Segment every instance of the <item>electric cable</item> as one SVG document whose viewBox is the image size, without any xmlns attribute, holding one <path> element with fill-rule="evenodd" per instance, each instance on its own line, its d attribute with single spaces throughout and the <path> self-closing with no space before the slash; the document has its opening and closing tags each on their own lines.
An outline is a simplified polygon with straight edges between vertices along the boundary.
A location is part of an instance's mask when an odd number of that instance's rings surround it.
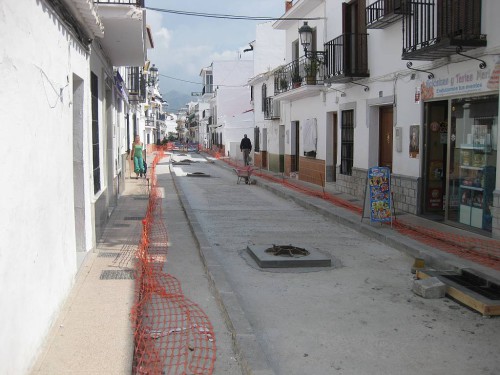
<svg viewBox="0 0 500 375">
<path fill-rule="evenodd" d="M 234 15 L 226 14 L 217 14 L 194 12 L 177 10 L 165 9 L 149 7 L 145 7 L 145 9 L 155 11 L 166 13 L 176 14 L 180 15 L 201 17 L 210 18 L 224 19 L 243 20 L 271 21 L 286 20 L 295 20 L 300 21 L 317 20 L 324 19 L 321 17 L 297 18 L 288 17 L 284 18 L 280 17 L 249 16 Z"/>
</svg>

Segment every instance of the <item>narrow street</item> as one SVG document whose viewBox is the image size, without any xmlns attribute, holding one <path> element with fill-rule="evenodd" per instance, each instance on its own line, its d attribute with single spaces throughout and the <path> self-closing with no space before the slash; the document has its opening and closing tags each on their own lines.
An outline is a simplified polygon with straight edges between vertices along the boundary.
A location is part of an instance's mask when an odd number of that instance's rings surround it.
<svg viewBox="0 0 500 375">
<path fill-rule="evenodd" d="M 240 348 L 254 348 L 250 353 L 242 353 L 249 367 L 266 374 L 443 374 L 496 374 L 500 372 L 500 364 L 495 355 L 500 329 L 496 318 L 486 318 L 447 298 L 434 300 L 420 298 L 411 291 L 413 276 L 410 271 L 414 259 L 392 248 L 267 191 L 258 185 L 236 184 L 236 174 L 229 168 L 208 162 L 200 156 L 189 156 L 194 162 L 170 167 L 188 213 L 194 217 L 208 242 L 204 249 L 215 257 L 208 261 L 220 265 L 229 289 L 221 292 L 232 295 L 234 304 L 225 309 L 241 308 L 245 316 L 235 323 L 233 334 L 240 338 Z M 332 257 L 332 267 L 324 269 L 260 269 L 245 250 L 248 245 L 273 245 L 293 245 L 316 250 Z M 157 170 L 161 182 L 163 173 L 169 173 L 166 168 Z M 174 155 L 173 161 L 181 161 L 186 156 Z M 210 177 L 188 177 L 201 172 Z M 216 373 L 220 373 L 220 364 L 216 364 Z"/>
</svg>

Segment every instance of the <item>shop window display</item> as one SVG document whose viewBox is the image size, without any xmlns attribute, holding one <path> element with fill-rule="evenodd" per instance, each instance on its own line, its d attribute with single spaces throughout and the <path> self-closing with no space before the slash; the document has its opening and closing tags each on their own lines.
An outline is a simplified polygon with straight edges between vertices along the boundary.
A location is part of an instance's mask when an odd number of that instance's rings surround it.
<svg viewBox="0 0 500 375">
<path fill-rule="evenodd" d="M 451 151 L 454 155 L 450 169 L 450 192 L 453 198 L 456 214 L 453 219 L 462 224 L 488 231 L 492 231 L 492 223 L 491 208 L 493 201 L 493 191 L 495 186 L 497 151 L 498 121 L 498 96 L 479 97 L 452 100 L 452 123 L 456 133 L 452 139 L 454 147 Z"/>
</svg>

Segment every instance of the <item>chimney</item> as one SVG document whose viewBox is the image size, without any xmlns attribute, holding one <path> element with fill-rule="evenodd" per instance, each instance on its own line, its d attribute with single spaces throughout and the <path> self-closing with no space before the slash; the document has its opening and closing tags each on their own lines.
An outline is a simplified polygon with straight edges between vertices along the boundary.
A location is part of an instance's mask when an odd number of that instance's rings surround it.
<svg viewBox="0 0 500 375">
<path fill-rule="evenodd" d="M 285 13 L 292 8 L 293 4 L 293 0 L 285 0 Z"/>
</svg>

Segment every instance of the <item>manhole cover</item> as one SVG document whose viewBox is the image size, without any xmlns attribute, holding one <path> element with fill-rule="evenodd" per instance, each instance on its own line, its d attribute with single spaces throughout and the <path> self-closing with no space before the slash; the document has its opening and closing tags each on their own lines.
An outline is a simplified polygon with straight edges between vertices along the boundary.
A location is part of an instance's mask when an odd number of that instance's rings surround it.
<svg viewBox="0 0 500 375">
<path fill-rule="evenodd" d="M 264 246 L 253 245 L 247 247 L 247 251 L 261 268 L 285 268 L 308 267 L 331 267 L 332 262 L 330 257 L 316 250 L 312 249 L 307 250 L 301 247 L 289 245 L 270 245 Z"/>
<path fill-rule="evenodd" d="M 141 220 L 145 217 L 139 216 L 131 216 L 129 217 L 124 217 L 123 220 L 129 220 L 127 221 L 137 220 Z"/>
<path fill-rule="evenodd" d="M 134 271 L 132 270 L 103 270 L 100 276 L 101 281 L 102 280 L 119 280 L 130 279 L 134 279 Z"/>
<path fill-rule="evenodd" d="M 290 245 L 273 245 L 272 247 L 265 250 L 265 252 L 274 255 L 274 256 L 291 257 L 297 258 L 307 256 L 311 253 L 308 251 L 302 248 Z"/>
<path fill-rule="evenodd" d="M 188 173 L 187 176 L 190 177 L 210 177 L 210 175 L 208 174 L 206 174 L 202 172 L 194 172 L 192 173 Z"/>
</svg>

